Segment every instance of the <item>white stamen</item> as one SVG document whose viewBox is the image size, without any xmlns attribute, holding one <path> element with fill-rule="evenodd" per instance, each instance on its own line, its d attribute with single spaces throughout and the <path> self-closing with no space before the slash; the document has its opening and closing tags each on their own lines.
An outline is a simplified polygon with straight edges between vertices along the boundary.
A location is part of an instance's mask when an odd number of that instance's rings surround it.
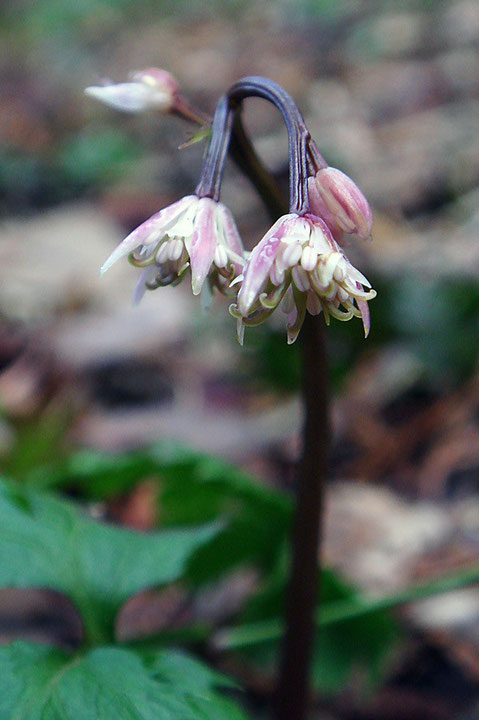
<svg viewBox="0 0 479 720">
<path fill-rule="evenodd" d="M 346 276 L 346 273 L 344 268 L 340 262 L 339 262 L 335 269 L 334 270 L 333 275 L 334 279 L 338 282 L 343 282 Z"/>
<path fill-rule="evenodd" d="M 228 255 L 225 248 L 221 245 L 217 245 L 215 252 L 214 259 L 214 264 L 219 268 L 223 268 L 227 266 L 228 260 Z"/>
<path fill-rule="evenodd" d="M 300 244 L 293 243 L 295 244 L 288 244 L 283 253 L 282 254 L 282 263 L 286 269 L 287 268 L 292 267 L 298 263 L 301 257 L 302 252 L 302 248 Z"/>
<path fill-rule="evenodd" d="M 169 254 L 169 242 L 171 242 L 167 239 L 162 242 L 162 243 L 159 247 L 156 253 L 156 263 L 161 264 L 167 261 Z"/>
<path fill-rule="evenodd" d="M 318 255 L 317 251 L 311 246 L 307 245 L 302 251 L 301 260 L 301 266 L 305 271 L 310 272 L 314 269 L 317 263 Z"/>
<path fill-rule="evenodd" d="M 271 281 L 274 285 L 279 286 L 284 280 L 285 272 L 283 268 L 278 266 L 276 260 L 270 271 L 270 277 Z"/>
<path fill-rule="evenodd" d="M 178 238 L 174 238 L 169 241 L 168 256 L 170 260 L 175 262 L 180 259 L 183 251 L 184 246 L 182 240 Z"/>
<path fill-rule="evenodd" d="M 301 267 L 295 266 L 292 270 L 292 274 L 293 280 L 296 286 L 300 291 L 305 292 L 310 289 L 310 283 L 309 279 L 307 275 Z"/>
</svg>

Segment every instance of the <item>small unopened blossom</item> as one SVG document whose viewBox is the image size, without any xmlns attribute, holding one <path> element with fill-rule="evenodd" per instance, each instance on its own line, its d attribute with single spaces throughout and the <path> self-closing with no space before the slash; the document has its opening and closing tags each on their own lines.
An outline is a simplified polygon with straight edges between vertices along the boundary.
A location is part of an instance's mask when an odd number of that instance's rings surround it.
<svg viewBox="0 0 479 720">
<path fill-rule="evenodd" d="M 143 269 L 134 297 L 138 301 L 146 290 L 180 282 L 190 267 L 193 294 L 199 295 L 206 279 L 225 294 L 231 294 L 230 284 L 240 272 L 244 263 L 242 243 L 232 215 L 224 205 L 209 198 L 190 195 L 161 210 L 139 226 L 122 241 L 103 264 L 101 274 L 105 272 L 120 258 L 128 256 L 132 264 Z"/>
<path fill-rule="evenodd" d="M 373 217 L 369 204 L 358 186 L 345 174 L 339 170 L 331 167 L 327 167 L 319 170 L 316 174 L 308 179 L 308 194 L 311 213 L 323 219 L 326 223 L 337 241 L 341 242 L 344 234 L 354 235 L 362 239 L 368 239 L 371 234 Z"/>
<path fill-rule="evenodd" d="M 350 262 L 332 235 L 330 230 L 323 220 L 310 214 L 303 216 L 292 213 L 281 217 L 272 227 L 253 250 L 245 268 L 236 304 L 231 306 L 230 311 L 238 320 L 238 337 L 241 343 L 245 327 L 262 323 L 280 304 L 287 316 L 288 343 L 294 342 L 301 328 L 307 311 L 314 316 L 324 312 L 325 322 L 329 324 L 330 316 L 345 321 L 357 316 L 362 318 L 365 334 L 369 334 L 370 320 L 367 302 L 377 296 L 369 282 Z"/>
<path fill-rule="evenodd" d="M 126 112 L 137 113 L 147 110 L 154 109 L 164 113 L 170 112 L 174 106 L 179 90 L 178 84 L 173 76 L 165 70 L 153 68 L 134 73 L 129 82 L 119 83 L 112 83 L 99 86 L 91 86 L 84 89 L 86 94 L 113 108 Z"/>
</svg>

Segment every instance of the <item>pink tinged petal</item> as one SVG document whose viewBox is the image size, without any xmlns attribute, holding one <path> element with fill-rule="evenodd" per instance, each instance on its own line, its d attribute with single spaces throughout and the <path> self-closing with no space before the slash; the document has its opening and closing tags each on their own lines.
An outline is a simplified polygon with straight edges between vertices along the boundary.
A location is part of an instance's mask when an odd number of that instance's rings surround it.
<svg viewBox="0 0 479 720">
<path fill-rule="evenodd" d="M 176 80 L 166 71 L 155 68 L 150 68 L 134 74 L 131 82 L 121 83 L 111 83 L 100 86 L 92 86 L 85 89 L 86 94 L 113 108 L 126 112 L 137 113 L 153 108 L 166 113 L 170 111 L 176 98 L 179 89 Z"/>
<path fill-rule="evenodd" d="M 372 212 L 366 199 L 361 191 L 351 178 L 335 168 L 328 167 L 320 170 L 316 175 L 316 185 L 324 203 L 340 228 L 348 233 L 353 233 L 364 239 L 370 238 L 372 226 Z"/>
<path fill-rule="evenodd" d="M 147 289 L 147 283 L 154 280 L 158 272 L 158 267 L 154 265 L 149 267 L 142 271 L 139 278 L 133 294 L 132 302 L 135 306 L 139 304 L 143 297 Z"/>
<path fill-rule="evenodd" d="M 296 310 L 295 302 L 293 293 L 291 285 L 290 285 L 287 290 L 286 294 L 285 294 L 281 304 L 281 308 L 284 313 L 289 316 L 292 312 Z"/>
<path fill-rule="evenodd" d="M 215 216 L 217 206 L 216 202 L 209 198 L 200 198 L 195 219 L 193 237 L 189 251 L 191 268 L 192 282 L 192 290 L 194 295 L 199 295 L 204 282 L 210 271 L 215 255 L 217 243 L 217 234 Z"/>
<path fill-rule="evenodd" d="M 270 237 L 276 237 L 280 239 L 288 235 L 293 231 L 295 223 L 298 221 L 299 217 L 297 214 L 289 213 L 291 214 L 284 215 L 279 218 L 268 231 L 263 238 L 263 240 Z"/>
<path fill-rule="evenodd" d="M 336 242 L 330 229 L 326 223 L 320 218 L 309 216 L 312 223 L 312 230 L 309 244 L 321 255 L 324 254 L 328 254 L 331 252 L 341 252 L 340 245 Z"/>
<path fill-rule="evenodd" d="M 306 313 L 306 297 L 303 293 L 299 295 L 295 292 L 295 300 L 296 306 L 294 312 L 288 317 L 287 332 L 287 344 L 293 344 L 297 338 L 301 329 Z"/>
<path fill-rule="evenodd" d="M 110 107 L 124 112 L 135 113 L 143 111 L 149 107 L 149 100 L 150 92 L 147 86 L 140 82 L 127 82 L 107 85 L 103 86 L 93 86 L 87 87 L 84 91 L 86 95 L 92 97 Z"/>
<path fill-rule="evenodd" d="M 217 203 L 217 219 L 218 227 L 221 228 L 227 247 L 240 257 L 242 257 L 244 250 L 242 241 L 234 219 L 231 213 L 227 207 L 221 203 Z"/>
<path fill-rule="evenodd" d="M 175 78 L 168 72 L 159 68 L 149 68 L 134 73 L 132 77 L 133 81 L 139 82 L 148 89 L 149 93 L 148 100 L 148 107 L 155 108 L 166 113 L 171 110 L 177 97 L 179 91 L 179 87 Z"/>
<path fill-rule="evenodd" d="M 356 268 L 345 258 L 347 263 L 347 267 L 346 271 L 347 275 L 347 278 L 366 287 L 371 288 L 371 284 L 363 274 Z"/>
<path fill-rule="evenodd" d="M 170 228 L 186 210 L 192 207 L 193 204 L 199 200 L 196 196 L 187 196 L 161 210 L 149 218 L 129 234 L 115 249 L 107 259 L 100 269 L 101 276 L 117 261 L 123 257 L 127 256 L 136 249 L 141 246 L 147 247 L 162 239 L 166 234 Z"/>
<path fill-rule="evenodd" d="M 370 330 L 370 314 L 369 307 L 367 301 L 362 299 L 356 298 L 356 303 L 361 314 L 362 322 L 363 322 L 364 332 L 365 338 L 367 338 L 369 334 Z"/>
<path fill-rule="evenodd" d="M 322 307 L 320 299 L 317 294 L 313 291 L 309 291 L 307 295 L 307 308 L 308 312 L 312 315 L 318 315 L 322 312 Z"/>
<path fill-rule="evenodd" d="M 266 286 L 276 255 L 280 245 L 280 239 L 276 237 L 271 237 L 268 232 L 253 250 L 250 257 L 244 273 L 244 277 L 242 285 L 238 295 L 238 308 L 243 316 L 247 316 L 252 306 Z"/>
<path fill-rule="evenodd" d="M 327 225 L 334 237 L 342 235 L 342 231 L 339 227 L 335 218 L 327 206 L 319 190 L 316 179 L 316 175 L 308 178 L 308 194 L 310 209 L 312 214 L 322 219 Z"/>
</svg>

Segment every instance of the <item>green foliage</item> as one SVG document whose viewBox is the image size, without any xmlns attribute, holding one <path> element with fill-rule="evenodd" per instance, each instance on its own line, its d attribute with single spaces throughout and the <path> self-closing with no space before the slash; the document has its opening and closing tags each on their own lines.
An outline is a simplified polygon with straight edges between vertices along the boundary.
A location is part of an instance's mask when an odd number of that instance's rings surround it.
<svg viewBox="0 0 479 720">
<path fill-rule="evenodd" d="M 188 578 L 194 583 L 210 581 L 238 566 L 253 565 L 265 569 L 269 568 L 276 560 L 289 529 L 292 507 L 291 499 L 285 494 L 267 487 L 254 478 L 223 461 L 199 452 L 168 442 L 144 451 L 126 454 L 108 455 L 87 451 L 74 454 L 65 460 L 36 469 L 26 479 L 39 486 L 54 485 L 72 489 L 86 498 L 109 499 L 127 491 L 144 478 L 156 478 L 159 486 L 159 513 L 163 527 L 192 526 L 211 522 L 220 517 L 226 522 L 214 537 L 194 554 L 188 566 Z"/>
<path fill-rule="evenodd" d="M 13 488 L 4 483 L 0 483 L 0 585 L 10 587 L 45 587 L 62 592 L 72 599 L 81 613 L 89 640 L 112 639 L 115 616 L 121 605 L 132 595 L 144 589 L 174 581 L 181 578 L 190 555 L 219 531 L 219 525 L 211 524 L 198 528 L 172 529 L 147 535 L 109 526 L 90 520 L 68 503 L 27 489 Z"/>
<path fill-rule="evenodd" d="M 220 517 L 226 520 L 224 530 L 197 551 L 189 567 L 189 576 L 196 583 L 211 580 L 238 566 L 254 565 L 265 570 L 275 563 L 289 531 L 292 507 L 289 497 L 281 492 L 267 487 L 254 478 L 220 460 L 204 454 L 192 452 L 186 453 L 184 448 L 162 445 L 155 448 L 152 452 L 162 479 L 161 508 L 162 522 L 167 525 L 206 523 Z"/>
<path fill-rule="evenodd" d="M 147 535 L 105 525 L 90 519 L 72 505 L 26 486 L 13 485 L 0 481 L 0 587 L 48 587 L 64 593 L 76 604 L 84 623 L 85 643 L 76 653 L 70 654 L 58 649 L 19 642 L 0 649 L 0 717 L 4 720 L 111 720 L 120 718 L 142 720 L 183 718 L 187 720 L 219 720 L 225 717 L 241 720 L 246 717 L 231 701 L 216 692 L 215 688 L 231 684 L 204 665 L 182 653 L 156 649 L 148 651 L 115 646 L 115 617 L 122 604 L 130 597 L 141 590 L 177 580 L 183 576 L 189 559 L 202 544 L 210 541 L 221 528 L 218 522 L 196 527 L 169 529 Z"/>
<path fill-rule="evenodd" d="M 363 609 L 369 603 L 332 571 L 324 570 L 321 574 L 320 606 L 321 610 L 318 619 L 318 626 L 321 630 L 316 639 L 313 661 L 313 681 L 318 690 L 326 694 L 338 692 L 346 686 L 355 672 L 359 669 L 369 684 L 380 681 L 387 668 L 385 661 L 395 645 L 398 635 L 397 625 L 387 612 L 381 609 L 351 617 L 339 615 L 334 622 L 320 622 L 323 616 L 327 619 L 329 610 L 347 602 L 350 613 L 355 607 Z M 278 643 L 281 633 L 285 587 L 287 581 L 285 570 L 281 569 L 260 594 L 251 601 L 244 615 L 245 625 L 240 625 L 222 638 L 224 646 L 240 648 L 254 663 L 275 668 L 279 653 Z"/>
<path fill-rule="evenodd" d="M 161 651 L 143 656 L 119 647 L 100 647 L 87 652 L 70 655 L 54 648 L 20 642 L 0 649 L 0 717 L 4 720 L 120 720 L 196 720 L 200 717 L 204 720 L 245 720 L 245 715 L 231 702 L 217 693 L 215 687 L 229 684 L 221 677 L 185 654 L 173 651 Z"/>
</svg>

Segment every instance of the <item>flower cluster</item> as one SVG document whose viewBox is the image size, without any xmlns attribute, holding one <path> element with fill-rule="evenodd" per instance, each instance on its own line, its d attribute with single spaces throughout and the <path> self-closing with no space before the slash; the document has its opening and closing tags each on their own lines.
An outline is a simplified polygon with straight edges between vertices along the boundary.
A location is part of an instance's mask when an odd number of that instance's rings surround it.
<svg viewBox="0 0 479 720">
<path fill-rule="evenodd" d="M 218 104 L 213 120 L 210 144 L 196 191 L 158 212 L 129 234 L 112 253 L 101 268 L 101 274 L 120 258 L 128 256 L 133 265 L 143 269 L 134 296 L 138 302 L 146 290 L 180 282 L 190 272 L 193 295 L 199 295 L 205 285 L 235 299 L 229 310 L 237 320 L 237 337 L 242 344 L 245 327 L 260 324 L 280 306 L 286 316 L 287 336 L 289 344 L 297 338 L 307 312 L 313 315 L 323 314 L 328 325 L 331 316 L 344 321 L 356 316 L 361 317 L 366 337 L 370 328 L 368 301 L 377 296 L 369 282 L 349 261 L 342 248 L 345 234 L 365 239 L 371 235 L 372 214 L 366 199 L 355 183 L 341 171 L 327 166 L 320 156 L 294 103 L 282 88 L 262 78 L 245 78 L 233 86 Z M 290 181 L 292 185 L 290 212 L 278 219 L 250 253 L 246 253 L 231 213 L 219 200 L 219 190 L 232 127 L 232 116 L 239 101 L 251 94 L 266 98 L 279 107 L 286 121 L 290 143 Z M 132 83 L 89 89 L 89 93 L 114 106 L 135 111 L 140 107 L 170 107 L 174 97 L 180 97 L 174 80 L 162 71 L 149 70 L 136 75 Z"/>
<path fill-rule="evenodd" d="M 236 305 L 231 306 L 230 311 L 238 320 L 238 337 L 241 343 L 245 326 L 259 324 L 281 304 L 287 318 L 287 334 L 289 343 L 294 342 L 301 328 L 306 311 L 315 316 L 323 312 L 327 325 L 331 316 L 344 321 L 356 316 L 362 318 L 365 334 L 369 334 L 370 322 L 367 301 L 373 299 L 376 295 L 369 282 L 350 262 L 336 241 L 324 220 L 311 214 L 303 215 L 289 214 L 280 218 L 265 235 L 252 252 L 243 275 Z"/>
</svg>

